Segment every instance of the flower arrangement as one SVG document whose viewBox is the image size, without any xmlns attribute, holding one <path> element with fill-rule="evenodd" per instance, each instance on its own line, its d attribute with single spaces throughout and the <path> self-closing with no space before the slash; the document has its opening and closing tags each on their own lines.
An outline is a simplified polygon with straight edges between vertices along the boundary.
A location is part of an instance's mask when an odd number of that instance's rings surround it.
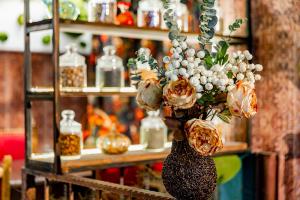
<svg viewBox="0 0 300 200">
<path fill-rule="evenodd" d="M 250 63 L 253 57 L 249 51 L 238 51 L 229 55 L 228 51 L 230 40 L 226 39 L 221 40 L 212 48 L 212 39 L 214 36 L 214 28 L 217 22 L 216 11 L 213 7 L 214 5 L 214 0 L 203 0 L 201 5 L 200 26 L 201 33 L 198 38 L 200 49 L 192 48 L 187 42 L 187 37 L 181 34 L 176 21 L 172 0 L 163 0 L 165 8 L 164 19 L 169 29 L 169 38 L 172 44 L 172 48 L 170 50 L 171 56 L 166 56 L 162 59 L 165 66 L 159 66 L 158 62 L 153 58 L 149 49 L 141 48 L 137 53 L 137 57 L 129 60 L 128 65 L 131 69 L 138 72 L 132 74 L 132 80 L 137 82 L 138 93 L 136 99 L 139 106 L 148 111 L 162 108 L 166 118 L 176 119 L 184 123 L 184 131 L 190 146 L 198 153 L 203 156 L 211 155 L 220 150 L 223 146 L 220 134 L 217 130 L 210 122 L 216 116 L 228 123 L 229 123 L 232 116 L 244 117 L 248 118 L 254 115 L 257 110 L 257 102 L 254 87 L 256 81 L 262 79 L 259 74 L 263 69 L 262 65 Z M 138 65 L 149 66 L 150 69 L 149 74 L 155 72 L 156 76 L 141 76 L 137 69 Z M 233 24 L 228 27 L 232 34 L 246 21 L 238 18 Z"/>
</svg>

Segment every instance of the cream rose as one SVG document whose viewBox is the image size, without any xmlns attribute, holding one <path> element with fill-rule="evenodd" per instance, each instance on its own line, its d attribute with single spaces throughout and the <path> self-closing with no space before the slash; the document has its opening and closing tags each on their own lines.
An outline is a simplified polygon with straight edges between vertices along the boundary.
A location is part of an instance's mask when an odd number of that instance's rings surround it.
<svg viewBox="0 0 300 200">
<path fill-rule="evenodd" d="M 140 107 L 148 111 L 154 111 L 159 109 L 162 101 L 162 89 L 158 81 L 154 79 L 146 79 L 148 80 L 141 81 L 138 86 L 138 89 L 136 99 L 137 102 Z"/>
<path fill-rule="evenodd" d="M 169 82 L 163 89 L 163 96 L 165 100 L 167 105 L 172 106 L 175 110 L 180 109 L 187 109 L 192 107 L 195 103 L 197 99 L 196 96 L 196 89 L 190 84 L 188 80 L 184 79 L 180 79 L 178 80 Z"/>
<path fill-rule="evenodd" d="M 256 114 L 257 110 L 257 98 L 255 93 L 254 88 L 249 82 L 241 81 L 239 81 L 233 89 L 228 92 L 227 99 L 227 104 L 232 115 L 240 117 L 244 116 L 248 118 Z"/>
<path fill-rule="evenodd" d="M 209 156 L 217 152 L 223 148 L 223 144 L 221 138 L 221 137 L 218 131 L 212 124 L 207 121 L 206 121 L 199 119 L 192 119 L 188 121 L 187 121 L 185 125 L 185 130 L 189 144 L 193 149 L 201 155 L 204 156 Z"/>
</svg>

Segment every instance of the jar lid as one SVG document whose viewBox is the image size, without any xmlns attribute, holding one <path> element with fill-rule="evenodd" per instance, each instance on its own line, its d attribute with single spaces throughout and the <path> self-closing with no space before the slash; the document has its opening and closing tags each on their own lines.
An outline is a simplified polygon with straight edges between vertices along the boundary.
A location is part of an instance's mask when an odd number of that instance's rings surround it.
<svg viewBox="0 0 300 200">
<path fill-rule="evenodd" d="M 66 53 L 60 56 L 59 60 L 60 64 L 60 66 L 65 67 L 72 67 L 85 66 L 85 57 L 77 53 L 77 49 L 75 45 L 73 44 L 66 46 Z"/>
<path fill-rule="evenodd" d="M 119 68 L 123 69 L 123 62 L 121 58 L 115 55 L 116 51 L 115 47 L 111 45 L 109 46 L 104 47 L 103 52 L 104 50 L 104 55 L 101 57 L 97 59 L 97 67 L 104 68 L 111 68 L 116 69 L 114 68 Z"/>
<path fill-rule="evenodd" d="M 75 121 L 74 120 L 75 116 L 75 112 L 72 110 L 63 110 L 61 114 L 62 118 L 62 120 L 60 122 L 60 132 L 63 133 L 81 133 L 81 124 Z"/>
<path fill-rule="evenodd" d="M 139 9 L 142 11 L 160 11 L 163 7 L 162 1 L 160 0 L 143 0 L 139 1 Z"/>
</svg>

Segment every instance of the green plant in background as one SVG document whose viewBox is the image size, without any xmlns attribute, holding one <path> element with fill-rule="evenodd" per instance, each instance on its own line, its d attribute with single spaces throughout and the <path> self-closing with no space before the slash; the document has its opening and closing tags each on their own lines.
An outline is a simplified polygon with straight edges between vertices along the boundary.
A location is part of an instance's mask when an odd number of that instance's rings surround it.
<svg viewBox="0 0 300 200">
<path fill-rule="evenodd" d="M 0 32 L 0 42 L 4 43 L 5 42 L 8 40 L 8 34 L 5 32 Z"/>
<path fill-rule="evenodd" d="M 87 45 L 85 41 L 81 41 L 80 40 L 79 45 L 82 49 L 86 48 Z"/>
<path fill-rule="evenodd" d="M 20 14 L 17 19 L 17 22 L 19 26 L 25 25 L 24 24 L 24 15 L 22 14 Z"/>
<path fill-rule="evenodd" d="M 230 156 L 225 156 L 215 157 L 214 159 L 216 166 L 218 178 L 217 179 L 217 183 L 219 184 L 223 184 L 229 181 L 235 177 L 240 170 L 241 168 L 242 163 L 240 158 L 236 155 L 228 155 Z"/>
<path fill-rule="evenodd" d="M 49 45 L 51 41 L 51 36 L 50 35 L 46 35 L 42 37 L 42 43 L 45 45 Z"/>
<path fill-rule="evenodd" d="M 86 3 L 87 5 L 87 0 L 69 0 L 74 3 L 78 9 L 79 9 L 80 13 L 77 19 L 83 21 L 87 21 L 88 17 L 88 13 L 86 7 L 87 7 Z"/>
</svg>

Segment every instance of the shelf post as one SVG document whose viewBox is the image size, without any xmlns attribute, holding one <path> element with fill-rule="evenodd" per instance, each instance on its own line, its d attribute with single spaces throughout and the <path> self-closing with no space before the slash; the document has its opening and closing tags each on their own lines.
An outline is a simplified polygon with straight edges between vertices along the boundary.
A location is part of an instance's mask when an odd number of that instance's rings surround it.
<svg viewBox="0 0 300 200">
<path fill-rule="evenodd" d="M 54 76 L 53 83 L 54 93 L 53 112 L 53 119 L 54 129 L 53 138 L 54 160 L 54 172 L 58 174 L 61 173 L 61 169 L 60 150 L 58 141 L 59 135 L 60 111 L 60 97 L 59 76 L 59 0 L 53 0 L 52 3 L 52 7 L 53 7 L 52 11 L 53 21 L 52 19 L 53 35 L 53 40 L 52 38 L 53 46 L 52 52 L 53 60 L 53 78 Z"/>
<path fill-rule="evenodd" d="M 25 41 L 24 48 L 24 78 L 24 109 L 25 117 L 24 115 L 25 121 L 24 119 L 25 125 L 25 155 L 25 165 L 28 166 L 28 161 L 31 156 L 31 146 L 32 148 L 31 141 L 31 104 L 30 100 L 26 94 L 30 90 L 31 86 L 31 82 L 32 76 L 31 78 L 32 70 L 31 56 L 30 47 L 30 34 L 27 30 L 27 24 L 29 23 L 30 19 L 30 5 L 29 0 L 24 0 L 25 24 L 24 33 L 25 33 L 24 37 Z"/>
</svg>

